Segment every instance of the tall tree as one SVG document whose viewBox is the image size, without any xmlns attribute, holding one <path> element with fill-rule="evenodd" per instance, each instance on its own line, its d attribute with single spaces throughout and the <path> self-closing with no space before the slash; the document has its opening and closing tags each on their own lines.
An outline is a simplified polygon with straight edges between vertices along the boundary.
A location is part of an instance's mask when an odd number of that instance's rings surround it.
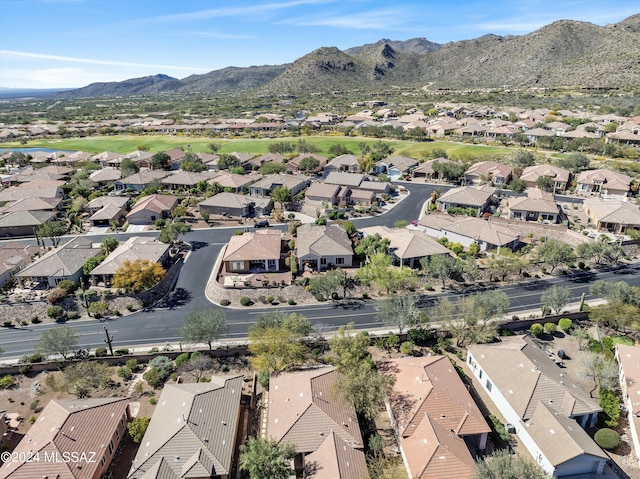
<svg viewBox="0 0 640 479">
<path fill-rule="evenodd" d="M 296 454 L 295 446 L 291 444 L 279 444 L 274 440 L 257 437 L 249 437 L 246 443 L 240 446 L 240 462 L 241 468 L 249 473 L 250 479 L 288 479 L 296 473 L 291 467 L 291 462 Z"/>
<path fill-rule="evenodd" d="M 101 243 L 101 247 L 103 254 L 107 255 L 113 251 L 118 247 L 119 243 L 119 242 L 116 237 L 110 236 L 106 236 Z"/>
<path fill-rule="evenodd" d="M 431 278 L 439 278 L 442 282 L 442 287 L 446 287 L 446 281 L 449 280 L 463 272 L 464 265 L 460 260 L 448 255 L 436 255 L 432 256 L 421 258 L 420 262 L 424 272 Z"/>
<path fill-rule="evenodd" d="M 274 202 L 279 203 L 281 208 L 284 208 L 284 205 L 290 203 L 293 199 L 292 193 L 290 189 L 285 185 L 281 185 L 283 186 L 278 186 L 274 188 L 271 192 L 271 196 Z"/>
<path fill-rule="evenodd" d="M 197 309 L 193 310 L 185 317 L 183 326 L 180 330 L 180 334 L 184 342 L 193 343 L 206 343 L 211 351 L 212 343 L 228 332 L 228 328 L 224 312 L 220 308 L 210 309 Z"/>
<path fill-rule="evenodd" d="M 44 244 L 44 238 L 48 238 L 51 240 L 54 247 L 58 246 L 60 242 L 60 237 L 67 233 L 67 226 L 63 222 L 59 221 L 48 221 L 36 228 L 37 239 L 43 239 L 43 246 Z"/>
<path fill-rule="evenodd" d="M 397 327 L 401 336 L 404 332 L 405 328 L 423 325 L 428 319 L 426 315 L 416 307 L 417 296 L 406 294 L 404 295 L 395 295 L 378 302 L 378 318 L 388 325 Z"/>
<path fill-rule="evenodd" d="M 314 294 L 319 294 L 326 298 L 331 298 L 332 293 L 336 292 L 342 281 L 344 274 L 338 270 L 331 270 L 323 274 L 312 277 L 309 281 L 309 290 Z"/>
<path fill-rule="evenodd" d="M 550 271 L 552 274 L 556 267 L 562 264 L 566 264 L 574 261 L 575 255 L 570 245 L 554 239 L 550 239 L 540 244 L 536 249 L 536 256 L 538 260 L 552 267 Z"/>
<path fill-rule="evenodd" d="M 548 479 L 548 476 L 541 467 L 532 461 L 512 454 L 506 449 L 494 451 L 491 455 L 477 460 L 476 463 L 477 471 L 472 479 Z"/>
<path fill-rule="evenodd" d="M 252 355 L 251 360 L 252 366 L 259 371 L 276 372 L 276 373 L 295 368 L 303 364 L 307 357 L 308 353 L 308 347 L 304 344 L 302 336 L 282 327 L 269 327 L 262 329 L 253 329 L 249 331 L 249 349 Z"/>
<path fill-rule="evenodd" d="M 124 179 L 129 176 L 139 172 L 140 169 L 137 163 L 135 163 L 132 159 L 128 158 L 124 158 L 121 162 L 120 167 L 121 174 Z"/>
<path fill-rule="evenodd" d="M 122 265 L 116 271 L 113 278 L 113 286 L 117 288 L 121 288 L 129 291 L 138 292 L 151 288 L 165 277 L 166 272 L 161 264 L 147 260 L 138 259 L 133 261 L 125 260 Z"/>
<path fill-rule="evenodd" d="M 158 240 L 164 243 L 176 243 L 181 235 L 191 231 L 191 226 L 183 222 L 174 222 L 165 226 L 165 227 L 160 234 Z"/>
<path fill-rule="evenodd" d="M 568 287 L 555 285 L 552 285 L 543 292 L 541 296 L 541 300 L 544 305 L 550 308 L 557 314 L 567 305 L 572 297 L 571 291 Z"/>
<path fill-rule="evenodd" d="M 161 169 L 163 170 L 167 170 L 170 168 L 171 158 L 166 152 L 160 152 L 153 155 L 151 161 L 151 165 L 153 169 L 157 170 Z"/>
<path fill-rule="evenodd" d="M 78 343 L 78 335 L 75 330 L 67 326 L 62 326 L 45 331 L 41 336 L 38 342 L 37 348 L 41 353 L 49 355 L 56 354 L 62 356 L 65 362 Z"/>
</svg>

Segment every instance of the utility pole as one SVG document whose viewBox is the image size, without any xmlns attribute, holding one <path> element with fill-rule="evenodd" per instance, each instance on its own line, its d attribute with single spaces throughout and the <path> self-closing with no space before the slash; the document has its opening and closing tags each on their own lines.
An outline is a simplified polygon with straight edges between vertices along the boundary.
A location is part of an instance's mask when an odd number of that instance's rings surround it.
<svg viewBox="0 0 640 479">
<path fill-rule="evenodd" d="M 106 339 L 103 341 L 108 345 L 111 357 L 112 356 L 114 355 L 112 344 L 113 338 L 113 336 L 110 336 L 106 327 L 105 325 L 104 327 L 105 332 L 106 336 Z"/>
</svg>

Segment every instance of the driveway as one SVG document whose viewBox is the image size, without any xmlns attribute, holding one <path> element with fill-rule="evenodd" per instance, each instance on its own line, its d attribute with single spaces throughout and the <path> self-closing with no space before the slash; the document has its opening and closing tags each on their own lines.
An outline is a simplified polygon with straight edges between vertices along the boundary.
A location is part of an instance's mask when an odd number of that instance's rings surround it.
<svg viewBox="0 0 640 479">
<path fill-rule="evenodd" d="M 150 226 L 146 225 L 129 225 L 126 231 L 128 233 L 136 233 L 146 231 L 146 229 Z"/>
</svg>

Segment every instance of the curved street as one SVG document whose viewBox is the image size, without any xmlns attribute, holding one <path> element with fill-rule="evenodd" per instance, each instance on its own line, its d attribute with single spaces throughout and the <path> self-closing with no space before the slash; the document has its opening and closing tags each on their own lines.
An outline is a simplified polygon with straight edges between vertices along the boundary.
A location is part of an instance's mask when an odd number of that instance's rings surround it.
<svg viewBox="0 0 640 479">
<path fill-rule="evenodd" d="M 106 321 L 90 320 L 67 323 L 79 333 L 79 348 L 95 348 L 105 346 L 105 326 L 113 338 L 114 349 L 138 347 L 148 345 L 176 344 L 180 341 L 179 330 L 186 314 L 193 309 L 216 307 L 205 297 L 205 288 L 211 274 L 213 266 L 223 246 L 238 228 L 233 227 L 191 231 L 182 238 L 194 246 L 183 267 L 173 292 L 159 307 Z M 570 287 L 573 293 L 573 301 L 578 301 L 584 292 L 589 299 L 589 285 L 596 280 L 625 280 L 634 285 L 640 285 L 640 276 L 634 265 L 620 270 L 596 272 L 589 271 L 570 277 L 562 277 L 528 283 L 518 283 L 500 288 L 511 298 L 509 312 L 540 309 L 540 294 L 549 284 L 562 283 Z M 358 310 L 335 309 L 331 303 L 302 306 L 286 306 L 286 311 L 303 314 L 322 330 L 332 330 L 353 321 L 358 329 L 371 329 L 384 327 L 376 318 L 375 301 L 368 301 Z M 402 183 L 410 193 L 400 204 L 380 216 L 353 220 L 358 227 L 377 225 L 393 226 L 397 220 L 411 221 L 419 217 L 421 206 L 434 190 L 446 191 L 449 187 L 422 184 Z M 16 328 L 0 328 L 0 344 L 4 350 L 3 358 L 16 357 L 34 352 L 38 338 L 45 330 L 57 327 L 56 323 Z M 230 330 L 227 339 L 238 340 L 246 337 L 249 326 L 255 322 L 256 315 L 266 311 L 274 311 L 274 307 L 264 308 L 251 307 L 244 309 L 226 308 L 226 317 Z M 126 238 L 140 233 L 119 234 L 117 238 Z M 97 241 L 102 241 L 102 236 L 92 236 Z M 431 318 L 434 322 L 440 318 Z"/>
</svg>

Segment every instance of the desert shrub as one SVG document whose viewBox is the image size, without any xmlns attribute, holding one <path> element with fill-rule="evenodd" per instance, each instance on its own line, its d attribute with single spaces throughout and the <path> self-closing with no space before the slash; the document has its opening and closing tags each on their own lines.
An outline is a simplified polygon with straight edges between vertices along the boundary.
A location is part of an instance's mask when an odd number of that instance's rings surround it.
<svg viewBox="0 0 640 479">
<path fill-rule="evenodd" d="M 414 344 L 410 341 L 404 341 L 400 346 L 400 352 L 405 355 L 408 355 L 412 353 L 414 349 Z"/>
<path fill-rule="evenodd" d="M 77 287 L 76 283 L 72 281 L 67 279 L 62 281 L 58 283 L 57 287 L 63 289 L 66 293 L 67 294 L 72 294 L 76 291 Z"/>
<path fill-rule="evenodd" d="M 127 426 L 127 430 L 132 439 L 134 443 L 140 443 L 146 431 L 150 421 L 150 419 L 146 417 L 135 417 Z"/>
<path fill-rule="evenodd" d="M 80 314 L 76 311 L 71 311 L 67 313 L 67 318 L 70 320 L 74 320 L 79 318 L 80 316 Z"/>
<path fill-rule="evenodd" d="M 157 398 L 153 397 L 152 396 L 149 400 L 149 403 L 152 405 L 156 405 L 157 403 Z"/>
<path fill-rule="evenodd" d="M 132 370 L 125 366 L 118 368 L 117 372 L 118 376 L 125 380 L 130 380 L 133 376 Z"/>
<path fill-rule="evenodd" d="M 557 328 L 555 323 L 548 322 L 544 324 L 543 329 L 544 327 L 544 332 L 548 334 L 552 334 L 555 333 Z"/>
<path fill-rule="evenodd" d="M 227 299 L 223 299 L 220 301 L 220 305 L 223 306 L 228 306 L 230 303 L 231 302 Z"/>
<path fill-rule="evenodd" d="M 91 303 L 88 308 L 88 313 L 96 318 L 100 318 L 107 314 L 109 310 L 108 304 L 104 301 L 97 301 Z"/>
<path fill-rule="evenodd" d="M 0 389 L 7 389 L 13 386 L 14 382 L 14 377 L 10 375 L 6 375 L 1 378 L 0 379 Z"/>
<path fill-rule="evenodd" d="M 44 357 L 43 355 L 39 353 L 36 353 L 30 356 L 29 355 L 28 362 L 31 363 L 38 363 L 43 362 L 45 358 Z"/>
<path fill-rule="evenodd" d="M 133 372 L 135 372 L 138 368 L 138 363 L 136 359 L 130 359 L 126 361 L 126 367 L 128 367 Z"/>
<path fill-rule="evenodd" d="M 602 339 L 602 345 L 603 349 L 608 350 L 613 350 L 614 344 L 613 338 L 609 336 L 603 336 Z"/>
<path fill-rule="evenodd" d="M 129 350 L 126 348 L 122 348 L 124 349 L 118 349 L 114 351 L 114 356 L 121 356 L 129 354 Z"/>
<path fill-rule="evenodd" d="M 103 357 L 107 355 L 107 348 L 103 347 L 101 347 L 96 349 L 95 354 L 96 357 Z"/>
<path fill-rule="evenodd" d="M 174 368 L 173 363 L 168 357 L 162 356 L 157 356 L 148 363 L 153 368 L 157 368 L 161 376 L 162 380 L 165 380 L 172 373 Z"/>
<path fill-rule="evenodd" d="M 595 433 L 594 439 L 597 444 L 602 448 L 606 450 L 614 450 L 620 445 L 621 441 L 619 434 L 614 430 L 607 428 L 602 428 Z"/>
<path fill-rule="evenodd" d="M 30 320 L 32 324 L 37 324 L 41 323 L 41 321 L 37 315 L 35 315 L 31 317 Z"/>
<path fill-rule="evenodd" d="M 249 306 L 253 304 L 252 300 L 248 297 L 245 296 L 240 298 L 240 304 L 243 306 Z"/>
<path fill-rule="evenodd" d="M 290 305 L 294 305 L 297 303 L 292 299 L 290 299 L 286 302 Z"/>
<path fill-rule="evenodd" d="M 590 339 L 588 342 L 588 348 L 591 352 L 596 353 L 600 353 L 603 351 L 603 347 L 601 342 L 595 339 Z"/>
<path fill-rule="evenodd" d="M 155 389 L 160 387 L 163 383 L 160 373 L 158 369 L 154 367 L 145 372 L 143 376 L 144 380 L 152 387 Z"/>
<path fill-rule="evenodd" d="M 617 427 L 619 423 L 620 411 L 618 399 L 614 391 L 600 387 L 600 397 L 599 404 L 602 409 L 601 418 L 606 426 L 612 428 Z"/>
<path fill-rule="evenodd" d="M 185 352 L 176 357 L 175 362 L 176 367 L 179 368 L 181 367 L 188 362 L 190 358 L 190 354 L 187 352 Z"/>
<path fill-rule="evenodd" d="M 432 339 L 433 335 L 431 330 L 423 328 L 415 328 L 407 330 L 407 340 L 415 344 L 423 344 Z"/>
<path fill-rule="evenodd" d="M 488 417 L 490 424 L 492 430 L 493 430 L 492 434 L 494 437 L 494 439 L 499 439 L 503 441 L 508 442 L 510 438 L 509 434 L 504 426 L 498 418 L 492 415 Z"/>
<path fill-rule="evenodd" d="M 566 332 L 570 330 L 572 326 L 572 320 L 568 318 L 561 318 L 558 322 L 558 326 L 562 331 Z"/>
<path fill-rule="evenodd" d="M 50 292 L 47 297 L 47 301 L 51 304 L 57 304 L 61 302 L 67 295 L 67 291 L 63 288 L 57 287 Z"/>
<path fill-rule="evenodd" d="M 266 302 L 270 304 L 274 302 L 275 298 L 273 296 L 269 296 L 266 298 Z"/>
<path fill-rule="evenodd" d="M 52 318 L 56 320 L 63 318 L 65 314 L 65 310 L 60 306 L 56 305 L 48 307 L 47 310 L 47 315 Z"/>
<path fill-rule="evenodd" d="M 260 370 L 257 375 L 257 379 L 260 385 L 265 389 L 269 387 L 270 374 L 269 371 L 265 370 Z"/>
<path fill-rule="evenodd" d="M 23 364 L 19 366 L 19 373 L 23 375 L 26 375 L 31 370 L 33 366 L 30 364 Z"/>
<path fill-rule="evenodd" d="M 542 324 L 538 323 L 535 323 L 530 326 L 530 333 L 535 336 L 538 337 L 542 335 L 544 331 L 544 328 Z"/>
</svg>

